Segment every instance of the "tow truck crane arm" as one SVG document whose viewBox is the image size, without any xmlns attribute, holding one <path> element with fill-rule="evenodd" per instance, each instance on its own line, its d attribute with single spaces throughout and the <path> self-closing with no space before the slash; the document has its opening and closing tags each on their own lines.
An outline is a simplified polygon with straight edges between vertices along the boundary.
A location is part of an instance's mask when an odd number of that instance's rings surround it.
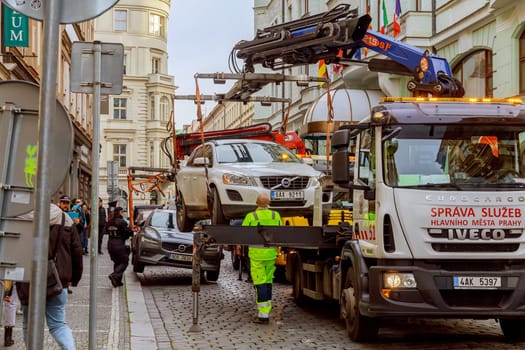
<svg viewBox="0 0 525 350">
<path fill-rule="evenodd" d="M 260 64 L 264 67 L 276 70 L 303 64 L 312 64 L 324 59 L 327 64 L 350 62 L 366 63 L 371 71 L 375 71 L 413 76 L 406 88 L 416 95 L 431 94 L 435 96 L 460 97 L 464 96 L 464 89 L 461 83 L 453 77 L 451 69 L 446 60 L 429 52 L 396 40 L 385 35 L 368 30 L 372 18 L 368 15 L 357 17 L 357 10 L 351 10 L 349 4 L 340 4 L 331 11 L 259 30 L 254 40 L 239 42 L 233 49 L 237 57 L 245 61 L 244 71 L 253 72 L 255 64 Z M 356 50 L 366 47 L 385 56 L 390 59 L 373 59 L 366 61 L 355 59 Z"/>
</svg>

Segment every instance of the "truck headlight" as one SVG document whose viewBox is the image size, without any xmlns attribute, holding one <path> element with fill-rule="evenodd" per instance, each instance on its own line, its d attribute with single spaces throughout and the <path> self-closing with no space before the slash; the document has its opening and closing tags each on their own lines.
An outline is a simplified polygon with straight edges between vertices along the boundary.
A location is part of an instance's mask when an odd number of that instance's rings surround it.
<svg viewBox="0 0 525 350">
<path fill-rule="evenodd" d="M 249 186 L 254 186 L 254 184 L 251 177 L 246 176 L 242 175 L 227 173 L 226 173 L 222 175 L 222 180 L 224 184 L 234 185 Z"/>
<path fill-rule="evenodd" d="M 416 288 L 417 284 L 413 273 L 388 272 L 383 273 L 383 279 L 384 287 L 389 289 L 412 288 Z"/>
</svg>

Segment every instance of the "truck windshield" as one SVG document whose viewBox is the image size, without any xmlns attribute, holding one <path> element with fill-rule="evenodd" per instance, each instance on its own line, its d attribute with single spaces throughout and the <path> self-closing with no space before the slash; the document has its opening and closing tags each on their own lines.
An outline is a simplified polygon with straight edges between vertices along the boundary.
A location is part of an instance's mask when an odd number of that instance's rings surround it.
<svg viewBox="0 0 525 350">
<path fill-rule="evenodd" d="M 473 185 L 479 188 L 500 186 L 505 187 L 521 187 L 525 185 L 525 168 L 523 158 L 525 154 L 525 126 L 505 125 L 441 125 L 412 125 L 394 126 L 383 131 L 382 151 L 383 169 L 384 180 L 387 185 L 395 187 L 445 187 L 449 185 L 458 188 L 467 188 Z M 392 130 L 397 129 L 394 137 L 384 136 L 392 134 Z"/>
</svg>

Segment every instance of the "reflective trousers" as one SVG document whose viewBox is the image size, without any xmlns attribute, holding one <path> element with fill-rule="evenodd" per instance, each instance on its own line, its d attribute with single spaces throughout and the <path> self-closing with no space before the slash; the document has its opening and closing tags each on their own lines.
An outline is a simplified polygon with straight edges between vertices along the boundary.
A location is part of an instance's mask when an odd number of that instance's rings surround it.
<svg viewBox="0 0 525 350">
<path fill-rule="evenodd" d="M 256 292 L 256 303 L 258 311 L 258 318 L 269 318 L 269 315 L 272 308 L 272 285 L 275 269 L 275 259 L 269 260 L 264 260 L 250 259 L 250 272 Z"/>
</svg>

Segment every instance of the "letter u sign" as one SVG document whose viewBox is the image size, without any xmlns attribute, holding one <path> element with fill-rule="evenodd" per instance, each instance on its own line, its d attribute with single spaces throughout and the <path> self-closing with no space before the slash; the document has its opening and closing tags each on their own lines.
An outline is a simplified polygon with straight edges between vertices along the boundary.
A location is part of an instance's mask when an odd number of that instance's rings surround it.
<svg viewBox="0 0 525 350">
<path fill-rule="evenodd" d="M 28 47 L 28 19 L 26 16 L 19 13 L 4 5 L 4 16 L 3 20 L 4 26 L 3 30 L 4 32 L 4 45 L 7 47 Z"/>
</svg>

